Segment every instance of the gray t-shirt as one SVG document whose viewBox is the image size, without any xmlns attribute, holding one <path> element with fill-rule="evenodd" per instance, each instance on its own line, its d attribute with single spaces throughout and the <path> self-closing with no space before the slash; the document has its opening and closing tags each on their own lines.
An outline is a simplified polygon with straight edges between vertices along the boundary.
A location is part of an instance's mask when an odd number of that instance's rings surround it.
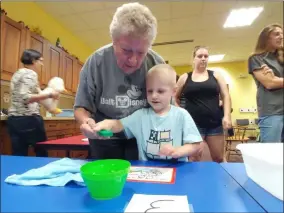
<svg viewBox="0 0 284 213">
<path fill-rule="evenodd" d="M 283 93 L 284 89 L 282 88 L 276 89 L 272 89 L 268 90 L 257 80 L 253 74 L 253 71 L 255 71 L 260 68 L 263 64 L 266 64 L 269 68 L 273 70 L 275 76 L 283 78 L 284 77 L 283 70 L 283 65 L 277 60 L 276 56 L 272 53 L 264 53 L 264 54 L 252 56 L 249 60 L 248 65 L 249 72 L 253 77 L 256 83 L 257 89 L 257 103 L 258 113 L 259 117 L 273 115 L 283 115 L 284 111 L 283 100 Z"/>
<path fill-rule="evenodd" d="M 147 105 L 146 94 L 146 85 L 145 80 L 146 74 L 154 65 L 164 63 L 164 59 L 152 50 L 149 50 L 140 69 L 131 74 L 126 74 L 117 66 L 117 62 L 114 53 L 113 45 L 109 44 L 97 50 L 89 57 L 84 65 L 80 74 L 80 80 L 75 99 L 74 108 L 82 107 L 89 111 L 92 114 L 96 121 L 100 121 L 107 118 L 116 119 L 123 118 L 131 114 L 135 111 Z"/>
</svg>

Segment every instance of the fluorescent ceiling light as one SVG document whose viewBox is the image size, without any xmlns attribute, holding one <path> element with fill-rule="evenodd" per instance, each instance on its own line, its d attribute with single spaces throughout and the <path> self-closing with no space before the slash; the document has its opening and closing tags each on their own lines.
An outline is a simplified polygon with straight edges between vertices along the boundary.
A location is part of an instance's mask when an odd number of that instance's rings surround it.
<svg viewBox="0 0 284 213">
<path fill-rule="evenodd" d="M 263 10 L 263 7 L 257 7 L 255 8 L 246 8 L 236 9 L 232 10 L 223 26 L 225 28 L 237 27 L 248 26 L 252 24 L 253 22 L 259 15 Z"/>
<path fill-rule="evenodd" d="M 220 61 L 224 58 L 225 55 L 224 54 L 220 54 L 218 55 L 210 55 L 209 58 L 209 62 L 213 62 Z"/>
</svg>

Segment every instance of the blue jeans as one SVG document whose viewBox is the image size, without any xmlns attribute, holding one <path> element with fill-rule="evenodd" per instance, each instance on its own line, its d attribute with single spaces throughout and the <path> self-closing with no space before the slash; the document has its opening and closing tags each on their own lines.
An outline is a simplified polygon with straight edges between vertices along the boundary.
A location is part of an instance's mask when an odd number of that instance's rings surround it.
<svg viewBox="0 0 284 213">
<path fill-rule="evenodd" d="M 211 128 L 204 128 L 198 127 L 199 133 L 200 131 L 201 136 L 206 137 L 206 136 L 210 136 L 223 135 L 224 133 L 223 131 L 223 127 L 221 126 L 217 126 L 219 127 Z"/>
<path fill-rule="evenodd" d="M 272 142 L 270 143 L 277 142 L 284 142 L 284 124 L 283 126 L 284 120 L 284 115 L 272 115 L 270 116 L 266 116 L 260 117 L 258 121 L 258 125 L 260 129 L 260 142 L 264 142 L 267 143 Z"/>
</svg>

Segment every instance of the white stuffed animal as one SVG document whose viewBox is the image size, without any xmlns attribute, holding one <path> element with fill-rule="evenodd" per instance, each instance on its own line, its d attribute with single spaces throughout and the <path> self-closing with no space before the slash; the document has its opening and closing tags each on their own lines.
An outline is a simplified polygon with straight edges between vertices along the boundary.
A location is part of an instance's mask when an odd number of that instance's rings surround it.
<svg viewBox="0 0 284 213">
<path fill-rule="evenodd" d="M 48 85 L 45 89 L 41 91 L 41 94 L 49 94 L 54 91 L 61 93 L 64 91 L 66 91 L 65 88 L 63 79 L 58 77 L 54 77 L 49 80 Z M 62 110 L 58 108 L 57 109 L 58 102 L 59 101 L 52 98 L 49 98 L 41 101 L 40 102 L 44 107 L 47 111 L 53 114 L 58 114 L 62 112 Z"/>
</svg>

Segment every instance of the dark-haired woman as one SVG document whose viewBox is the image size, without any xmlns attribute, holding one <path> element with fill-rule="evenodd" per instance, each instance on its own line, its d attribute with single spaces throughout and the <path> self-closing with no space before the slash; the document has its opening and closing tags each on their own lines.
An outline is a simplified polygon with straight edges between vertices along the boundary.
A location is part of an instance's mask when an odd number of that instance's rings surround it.
<svg viewBox="0 0 284 213">
<path fill-rule="evenodd" d="M 43 65 L 43 57 L 37 50 L 28 49 L 23 52 L 21 59 L 22 64 L 23 62 L 24 67 L 15 72 L 12 77 L 10 85 L 11 99 L 11 104 L 8 113 L 8 119 L 7 121 L 9 134 L 11 139 L 12 147 L 12 154 L 19 156 L 27 156 L 29 145 L 33 146 L 39 142 L 46 141 L 47 139 L 44 127 L 43 119 L 40 115 L 40 111 L 38 102 L 45 99 L 50 98 L 57 99 L 59 95 L 56 91 L 49 94 L 39 94 L 40 90 L 38 80 L 37 70 Z M 37 156 L 47 156 L 47 152 L 35 147 L 35 152 Z"/>
</svg>

